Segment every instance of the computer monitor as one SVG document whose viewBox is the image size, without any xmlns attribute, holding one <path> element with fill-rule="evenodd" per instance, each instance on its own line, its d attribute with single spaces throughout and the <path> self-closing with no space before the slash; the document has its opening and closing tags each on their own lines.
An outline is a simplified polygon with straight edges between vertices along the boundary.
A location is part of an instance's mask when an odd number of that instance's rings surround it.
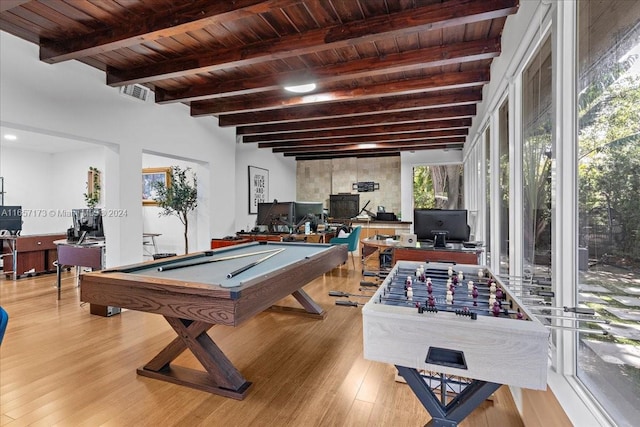
<svg viewBox="0 0 640 427">
<path fill-rule="evenodd" d="M 451 242 L 464 242 L 468 240 L 469 236 L 469 228 L 467 224 L 467 210 L 422 209 L 414 209 L 414 216 L 413 220 L 415 233 L 418 241 L 433 240 L 435 246 L 443 246 L 445 240 Z M 444 240 L 440 240 L 444 237 Z"/>
<path fill-rule="evenodd" d="M 258 208 L 257 225 L 267 226 L 270 232 L 279 231 L 289 231 L 290 228 L 294 226 L 295 213 L 294 212 L 295 207 L 294 202 L 275 202 L 271 203 L 268 202 L 264 203 L 259 203 Z"/>
<path fill-rule="evenodd" d="M 103 226 L 102 213 L 100 208 L 86 208 L 84 209 L 72 209 L 72 217 L 74 230 L 78 237 L 81 237 L 85 231 L 86 233 L 86 237 L 100 238 L 104 237 L 104 230 Z"/>
<path fill-rule="evenodd" d="M 15 205 L 10 206 L 8 205 L 2 205 L 0 208 L 0 231 L 8 231 L 11 235 L 16 235 L 20 233 L 22 229 L 22 207 Z"/>
<path fill-rule="evenodd" d="M 357 216 L 360 212 L 360 194 L 332 194 L 330 197 L 329 205 L 330 216 L 339 219 L 349 219 Z"/>
<path fill-rule="evenodd" d="M 297 224 L 304 220 L 308 220 L 312 221 L 321 222 L 323 218 L 323 202 L 295 202 L 295 223 Z"/>
</svg>

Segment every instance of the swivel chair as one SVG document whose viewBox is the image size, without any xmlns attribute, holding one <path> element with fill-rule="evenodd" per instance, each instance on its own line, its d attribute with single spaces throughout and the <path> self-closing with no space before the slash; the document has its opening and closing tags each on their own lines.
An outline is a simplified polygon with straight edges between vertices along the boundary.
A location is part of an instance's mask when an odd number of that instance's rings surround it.
<svg viewBox="0 0 640 427">
<path fill-rule="evenodd" d="M 359 237 L 361 230 L 361 226 L 356 226 L 347 237 L 335 237 L 330 239 L 329 243 L 333 245 L 342 244 L 346 244 L 348 248 L 348 251 L 351 255 L 353 266 L 355 270 L 355 261 L 353 253 L 358 250 L 359 242 Z"/>
</svg>

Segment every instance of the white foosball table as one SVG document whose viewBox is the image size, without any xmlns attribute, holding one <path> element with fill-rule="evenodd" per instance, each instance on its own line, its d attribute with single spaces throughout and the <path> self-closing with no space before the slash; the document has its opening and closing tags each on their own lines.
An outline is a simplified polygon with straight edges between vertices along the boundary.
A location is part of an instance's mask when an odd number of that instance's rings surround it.
<svg viewBox="0 0 640 427">
<path fill-rule="evenodd" d="M 503 384 L 532 389 L 546 390 L 549 332 L 536 318 L 488 268 L 469 264 L 427 263 L 399 261 L 363 308 L 364 358 L 371 360 L 393 364 L 431 415 L 432 421 L 427 425 L 454 427 Z M 460 387 L 452 400 L 447 403 L 444 392 L 437 396 L 432 383 L 439 378 L 441 391 L 447 388 L 447 378 L 463 378 L 469 381 L 450 380 Z M 437 373 L 435 377 L 424 372 Z"/>
</svg>

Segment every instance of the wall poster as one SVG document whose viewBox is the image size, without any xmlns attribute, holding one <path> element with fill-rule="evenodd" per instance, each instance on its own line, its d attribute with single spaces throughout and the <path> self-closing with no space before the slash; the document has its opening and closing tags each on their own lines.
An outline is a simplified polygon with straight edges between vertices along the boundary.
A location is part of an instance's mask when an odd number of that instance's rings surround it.
<svg viewBox="0 0 640 427">
<path fill-rule="evenodd" d="M 268 198 L 269 184 L 269 173 L 267 169 L 264 169 L 253 166 L 248 166 L 249 178 L 249 214 L 258 214 L 258 203 L 267 202 Z"/>
</svg>

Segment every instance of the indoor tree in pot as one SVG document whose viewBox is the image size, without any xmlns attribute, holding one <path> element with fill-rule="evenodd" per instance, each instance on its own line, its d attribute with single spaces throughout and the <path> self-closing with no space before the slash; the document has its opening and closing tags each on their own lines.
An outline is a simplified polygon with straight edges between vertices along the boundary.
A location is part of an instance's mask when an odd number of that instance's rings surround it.
<svg viewBox="0 0 640 427">
<path fill-rule="evenodd" d="M 154 199 L 162 210 L 159 214 L 161 216 L 176 215 L 184 225 L 185 254 L 188 253 L 188 214 L 197 207 L 197 180 L 196 175 L 193 171 L 188 178 L 187 173 L 192 168 L 188 168 L 183 169 L 178 166 L 172 166 L 167 186 L 162 182 L 154 182 L 154 188 L 156 191 Z"/>
</svg>

